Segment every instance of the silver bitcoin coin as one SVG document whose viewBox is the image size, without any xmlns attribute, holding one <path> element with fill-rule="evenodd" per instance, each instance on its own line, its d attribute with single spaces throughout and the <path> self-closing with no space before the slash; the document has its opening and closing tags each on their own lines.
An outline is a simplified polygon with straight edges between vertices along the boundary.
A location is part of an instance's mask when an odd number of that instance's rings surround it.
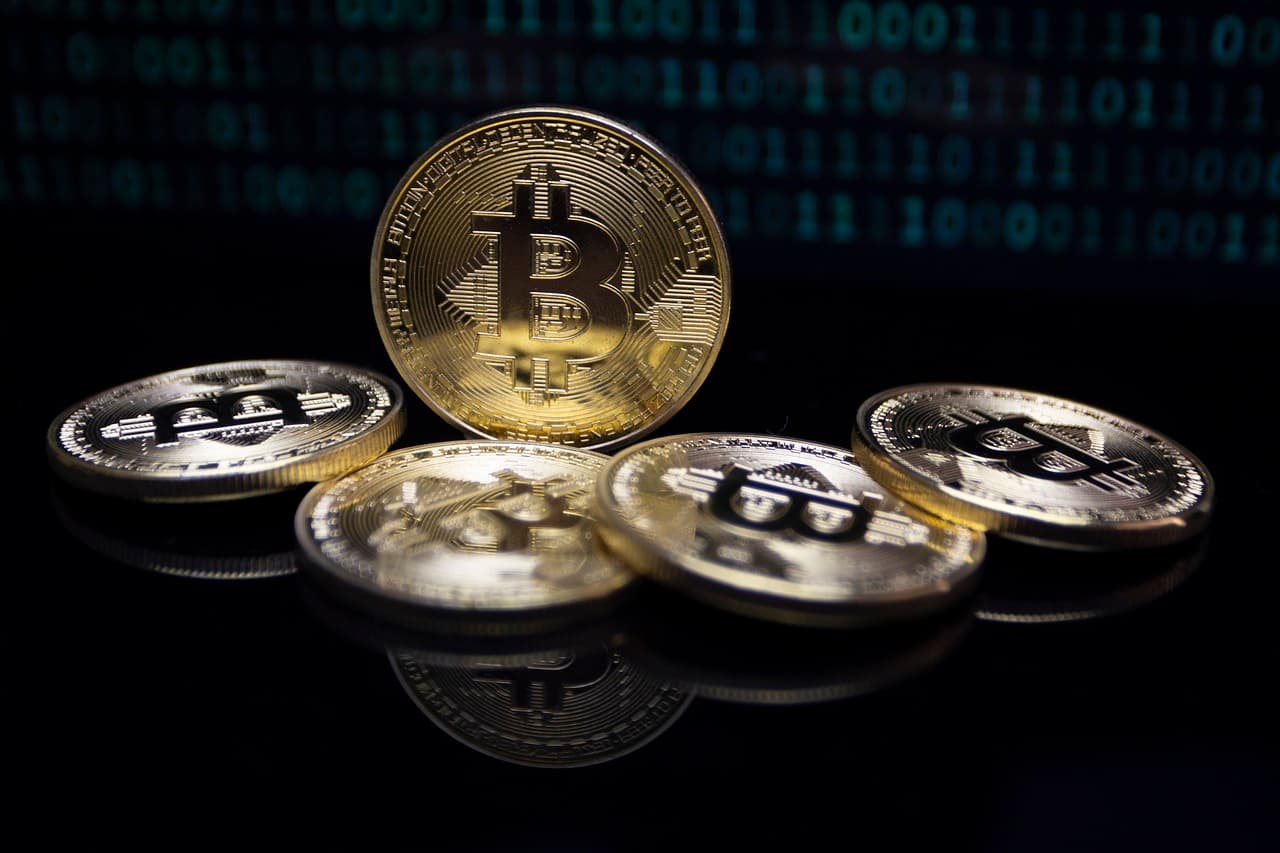
<svg viewBox="0 0 1280 853">
<path fill-rule="evenodd" d="M 937 519 L 895 497 L 873 481 L 846 450 L 771 436 L 703 434 L 668 437 L 640 444 L 618 454 L 599 478 L 597 497 L 605 539 L 633 568 L 708 602 L 746 614 L 803 624 L 840 626 L 892 620 L 939 610 L 973 588 L 986 544 L 980 533 Z"/>
<path fill-rule="evenodd" d="M 360 466 L 385 450 L 404 430 L 401 389 L 389 379 L 364 369 L 311 361 L 261 360 L 232 362 L 173 371 L 112 388 L 66 410 L 50 426 L 46 443 L 54 472 L 76 487 L 121 497 L 170 502 L 225 499 L 260 494 L 333 477 Z"/>
<path fill-rule="evenodd" d="M 590 494 L 607 457 L 587 451 L 549 445 L 488 441 L 462 441 L 414 447 L 390 454 L 347 476 L 315 487 L 298 508 L 295 527 L 306 566 L 323 578 L 360 593 L 409 605 L 470 614 L 493 613 L 515 614 L 574 607 L 607 599 L 632 581 L 632 574 L 598 546 Z"/>
<path fill-rule="evenodd" d="M 1161 545 L 1188 538 L 1206 526 L 1212 506 L 1213 482 L 1205 466 L 1180 445 L 1148 428 L 1103 410 L 1047 395 L 999 387 L 942 384 L 899 387 L 874 396 L 860 406 L 853 441 L 855 455 L 872 476 L 886 488 L 944 518 L 1025 541 L 1060 547 L 1099 549 Z"/>
</svg>

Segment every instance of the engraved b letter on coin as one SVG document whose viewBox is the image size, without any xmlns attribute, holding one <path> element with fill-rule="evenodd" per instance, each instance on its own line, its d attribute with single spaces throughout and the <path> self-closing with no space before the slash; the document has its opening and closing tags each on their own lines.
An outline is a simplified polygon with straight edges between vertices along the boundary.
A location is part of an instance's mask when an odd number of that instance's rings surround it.
<svg viewBox="0 0 1280 853">
<path fill-rule="evenodd" d="M 613 351 L 621 342 L 630 323 L 630 312 L 622 293 L 611 283 L 625 256 L 617 238 L 606 226 L 589 216 L 571 214 L 570 184 L 558 179 L 553 169 L 546 167 L 549 216 L 535 216 L 534 197 L 538 182 L 523 175 L 512 182 L 512 212 L 473 212 L 471 233 L 498 236 L 498 322 L 495 328 L 480 328 L 475 353 L 480 358 L 511 358 L 513 389 L 552 397 L 567 391 L 569 365 L 596 362 Z"/>
</svg>

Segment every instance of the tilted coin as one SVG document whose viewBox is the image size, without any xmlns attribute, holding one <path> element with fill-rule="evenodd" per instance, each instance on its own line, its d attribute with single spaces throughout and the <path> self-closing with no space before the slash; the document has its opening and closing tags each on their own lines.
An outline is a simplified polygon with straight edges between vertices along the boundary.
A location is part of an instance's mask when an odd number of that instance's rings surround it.
<svg viewBox="0 0 1280 853">
<path fill-rule="evenodd" d="M 684 170 L 652 141 L 612 119 L 575 109 L 532 107 L 494 114 L 455 132 L 426 152 L 407 172 L 391 196 L 379 222 L 370 264 L 375 316 L 386 347 L 405 381 L 438 413 L 455 425 L 480 436 L 600 448 L 632 440 L 669 419 L 701 386 L 719 350 L 729 318 L 729 268 L 724 240 L 706 199 Z"/>
<path fill-rule="evenodd" d="M 1150 429 L 1100 409 L 1039 393 L 1005 388 L 955 384 L 905 386 L 880 393 L 861 405 L 852 441 L 855 454 L 872 476 L 902 497 L 948 519 L 1036 544 L 1087 549 L 1152 546 L 1183 540 L 1204 528 L 1210 516 L 1213 482 L 1204 465 L 1177 443 Z"/>
<path fill-rule="evenodd" d="M 463 441 L 421 446 L 390 454 L 340 479 L 316 486 L 305 498 L 296 514 L 296 529 L 306 567 L 314 570 L 318 579 L 332 581 L 353 592 L 410 605 L 465 613 L 494 612 L 511 614 L 581 606 L 606 599 L 632 580 L 632 574 L 599 547 L 590 499 L 596 476 L 608 458 L 599 454 L 560 446 L 486 441 Z"/>
<path fill-rule="evenodd" d="M 402 394 L 395 383 L 376 373 L 348 366 L 301 360 L 259 360 L 232 362 L 178 370 L 115 387 L 70 408 L 53 421 L 46 441 L 53 470 L 73 485 L 116 496 L 157 501 L 215 500 L 260 494 L 333 477 L 353 469 L 382 453 L 404 430 Z"/>
<path fill-rule="evenodd" d="M 693 697 L 688 692 L 638 670 L 619 649 L 606 643 L 589 647 L 535 650 L 516 658 L 472 659 L 462 667 L 415 649 L 388 648 L 388 658 L 407 693 L 433 722 L 455 739 L 486 755 L 516 764 L 539 767 L 577 767 L 614 760 L 655 739 L 681 715 Z"/>
<path fill-rule="evenodd" d="M 603 538 L 638 570 L 713 604 L 751 615 L 797 623 L 840 626 L 885 621 L 936 611 L 973 588 L 986 544 L 981 534 L 937 519 L 889 494 L 859 468 L 848 450 L 770 436 L 703 434 L 657 439 L 625 450 L 616 456 L 601 475 L 597 491 Z"/>
</svg>

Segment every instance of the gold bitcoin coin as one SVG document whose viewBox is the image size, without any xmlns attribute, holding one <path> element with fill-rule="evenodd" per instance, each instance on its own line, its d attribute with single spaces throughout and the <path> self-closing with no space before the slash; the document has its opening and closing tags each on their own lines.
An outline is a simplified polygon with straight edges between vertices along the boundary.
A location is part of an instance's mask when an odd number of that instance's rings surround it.
<svg viewBox="0 0 1280 853">
<path fill-rule="evenodd" d="M 170 372 L 112 388 L 63 412 L 50 426 L 46 442 L 53 471 L 75 486 L 116 496 L 157 501 L 216 500 L 254 495 L 338 476 L 376 457 L 400 436 L 406 426 L 399 386 L 379 374 L 347 366 L 308 361 L 259 360 L 224 363 Z"/>
<path fill-rule="evenodd" d="M 596 453 L 549 445 L 479 441 L 464 441 L 421 446 L 392 453 L 345 477 L 313 488 L 298 509 L 295 526 L 305 566 L 318 578 L 367 597 L 462 614 L 522 614 L 576 608 L 605 599 L 632 581 L 632 574 L 597 546 L 590 496 L 597 474 L 608 458 Z"/>
<path fill-rule="evenodd" d="M 624 450 L 609 463 L 597 483 L 597 501 L 604 525 L 600 535 L 636 569 L 710 603 L 743 613 L 801 624 L 842 626 L 894 620 L 939 610 L 973 588 L 986 544 L 982 534 L 935 518 L 903 502 L 871 480 L 847 450 L 771 436 L 704 434 L 658 439 Z"/>
<path fill-rule="evenodd" d="M 434 410 L 456 426 L 483 437 L 602 448 L 635 439 L 670 418 L 702 384 L 720 348 L 729 316 L 729 268 L 723 237 L 705 197 L 681 167 L 651 140 L 611 119 L 579 110 L 539 107 L 493 114 L 441 140 L 413 165 L 393 192 L 379 222 L 372 255 L 371 278 L 375 315 L 385 345 L 403 378 Z"/>
<path fill-rule="evenodd" d="M 1175 442 L 1145 427 L 1099 409 L 1043 394 L 999 387 L 941 384 L 900 387 L 874 396 L 860 406 L 853 438 L 854 454 L 875 479 L 904 498 L 950 520 L 1037 544 L 1090 550 L 1167 544 L 1190 537 L 1208 524 L 1214 484 L 1203 464 Z"/>
</svg>

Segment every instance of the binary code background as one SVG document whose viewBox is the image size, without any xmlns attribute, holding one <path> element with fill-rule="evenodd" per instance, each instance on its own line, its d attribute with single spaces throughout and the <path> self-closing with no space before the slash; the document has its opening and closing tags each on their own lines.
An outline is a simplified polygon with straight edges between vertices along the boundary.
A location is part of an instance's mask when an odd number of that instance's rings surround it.
<svg viewBox="0 0 1280 853">
<path fill-rule="evenodd" d="M 6 0 L 0 4 L 8 87 L 0 177 L 0 205 L 11 218 L 99 234 L 141 226 L 211 230 L 257 253 L 296 254 L 297 239 L 281 246 L 278 229 L 304 223 L 312 258 L 364 256 L 386 195 L 410 162 L 441 135 L 481 113 L 523 103 L 566 103 L 602 110 L 644 128 L 682 159 L 709 192 L 739 269 L 830 287 L 878 283 L 1154 286 L 1196 291 L 1272 289 L 1280 253 L 1280 11 L 1275 3 L 1237 0 L 1191 5 L 1077 2 L 1073 4 L 694 0 L 279 0 Z"/>
</svg>

